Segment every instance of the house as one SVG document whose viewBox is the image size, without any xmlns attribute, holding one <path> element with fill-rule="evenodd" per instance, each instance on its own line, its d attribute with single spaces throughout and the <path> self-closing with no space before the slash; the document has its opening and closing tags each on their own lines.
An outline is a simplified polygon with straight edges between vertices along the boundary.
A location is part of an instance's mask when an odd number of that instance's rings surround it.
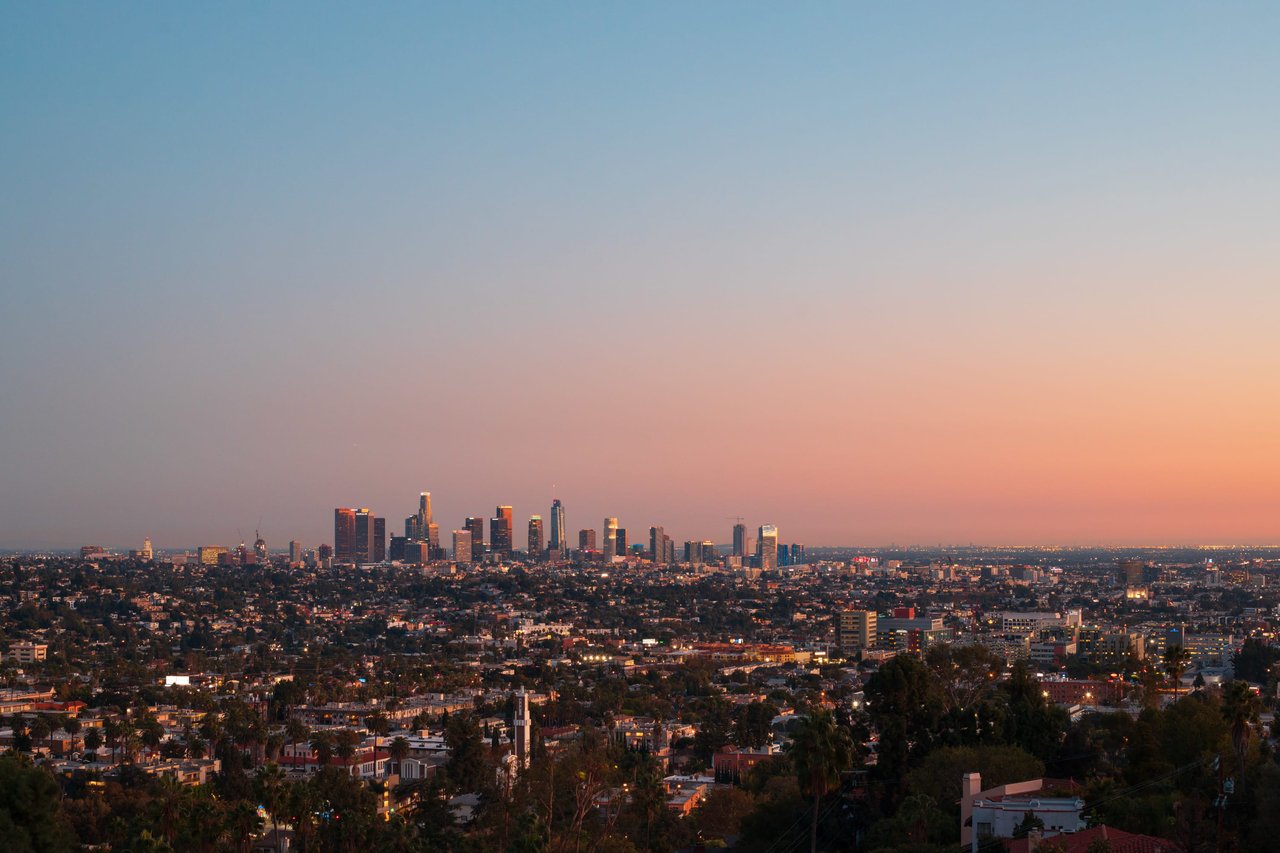
<svg viewBox="0 0 1280 853">
<path fill-rule="evenodd" d="M 1113 853 L 1175 853 L 1179 848 L 1174 842 L 1156 837 L 1132 833 L 1102 825 L 1082 830 L 1078 832 L 1053 838 L 1052 843 L 1066 853 L 1084 853 L 1096 842 L 1105 842 Z M 1014 839 L 1005 842 L 1006 853 L 1036 853 L 1045 840 L 1039 831 L 1032 831 L 1026 838 Z"/>
<path fill-rule="evenodd" d="M 960 824 L 962 846 L 968 845 L 976 853 L 979 840 L 985 838 L 1013 838 L 1016 830 L 1030 812 L 1043 823 L 1045 837 L 1065 833 L 1075 833 L 1087 827 L 1083 814 L 1085 802 L 1073 793 L 1061 795 L 1055 789 L 1076 787 L 1074 783 L 1040 779 L 1017 782 L 983 790 L 980 773 L 972 772 L 963 775 Z"/>
</svg>

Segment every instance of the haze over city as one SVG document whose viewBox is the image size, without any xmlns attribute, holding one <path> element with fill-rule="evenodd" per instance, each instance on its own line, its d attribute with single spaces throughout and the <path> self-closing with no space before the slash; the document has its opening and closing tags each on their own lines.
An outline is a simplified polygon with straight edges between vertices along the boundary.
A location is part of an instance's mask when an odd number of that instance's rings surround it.
<svg viewBox="0 0 1280 853">
<path fill-rule="evenodd" d="M 732 3 L 512 7 L 419 5 L 362 9 L 284 3 L 233 7 L 10 4 L 0 14 L 0 186 L 0 547 L 185 546 L 247 539 L 258 524 L 274 546 L 330 540 L 334 506 L 367 506 L 396 522 L 429 489 L 444 525 L 512 504 L 519 524 L 561 497 L 573 531 L 614 515 L 636 532 L 661 523 L 675 538 L 726 541 L 734 516 L 777 524 L 785 540 L 816 545 L 910 543 L 1268 543 L 1280 541 L 1280 359 L 1277 268 L 1280 9 L 1273 4 L 978 5 L 787 7 Z"/>
</svg>

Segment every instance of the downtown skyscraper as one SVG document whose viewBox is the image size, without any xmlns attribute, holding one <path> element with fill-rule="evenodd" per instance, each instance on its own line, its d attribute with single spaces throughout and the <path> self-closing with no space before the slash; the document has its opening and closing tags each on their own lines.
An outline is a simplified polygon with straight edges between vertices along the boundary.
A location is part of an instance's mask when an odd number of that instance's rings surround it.
<svg viewBox="0 0 1280 853">
<path fill-rule="evenodd" d="M 777 526 L 770 524 L 764 524 L 758 530 L 757 550 L 760 568 L 767 571 L 776 570 L 778 566 L 778 535 Z"/>
<path fill-rule="evenodd" d="M 540 516 L 535 515 L 530 518 L 528 526 L 527 552 L 529 559 L 537 561 L 542 559 L 544 548 L 544 538 L 543 521 Z"/>
<path fill-rule="evenodd" d="M 511 553 L 513 546 L 513 511 L 512 506 L 497 506 L 495 515 L 490 521 L 490 550 L 493 554 L 506 556 Z"/>
<path fill-rule="evenodd" d="M 617 553 L 617 536 L 619 524 L 617 517 L 606 517 L 603 523 L 603 535 L 600 544 L 602 559 L 606 562 L 612 562 Z"/>
<path fill-rule="evenodd" d="M 551 551 L 558 552 L 562 557 L 567 551 L 567 532 L 565 522 L 565 512 L 562 502 L 557 498 L 552 501 L 550 516 L 550 536 L 548 546 Z"/>
</svg>

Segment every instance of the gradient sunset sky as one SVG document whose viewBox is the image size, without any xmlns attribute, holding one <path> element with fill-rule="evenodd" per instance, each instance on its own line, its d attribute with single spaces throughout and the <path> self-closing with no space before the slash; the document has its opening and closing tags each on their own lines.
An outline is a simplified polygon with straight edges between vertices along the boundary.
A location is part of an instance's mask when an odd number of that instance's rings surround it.
<svg viewBox="0 0 1280 853">
<path fill-rule="evenodd" d="M 546 515 L 554 484 L 573 531 L 615 514 L 638 542 L 656 522 L 675 538 L 729 539 L 730 515 L 779 525 L 781 541 L 816 544 L 957 543 L 1280 543 L 1280 3 L 563 3 L 213 4 L 5 3 L 0 21 L 0 547 L 234 544 L 260 525 L 270 544 L 331 542 L 333 506 L 371 506 L 395 531 L 428 489 L 443 531 L 512 503 L 520 543 L 529 513 Z"/>
</svg>

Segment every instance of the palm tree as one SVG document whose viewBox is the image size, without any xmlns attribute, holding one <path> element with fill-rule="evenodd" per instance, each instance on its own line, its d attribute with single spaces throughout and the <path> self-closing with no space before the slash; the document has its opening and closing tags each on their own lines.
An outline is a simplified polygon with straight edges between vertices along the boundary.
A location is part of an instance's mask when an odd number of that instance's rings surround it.
<svg viewBox="0 0 1280 853">
<path fill-rule="evenodd" d="M 849 768 L 853 758 L 853 744 L 847 730 L 837 725 L 832 715 L 825 711 L 818 711 L 801 720 L 797 726 L 789 749 L 802 792 L 813 797 L 813 811 L 811 825 L 811 853 L 816 853 L 818 820 L 822 797 L 839 785 L 841 771 Z"/>
<path fill-rule="evenodd" d="M 278 817 L 285 804 L 285 798 L 286 792 L 284 775 L 279 766 L 273 763 L 259 770 L 256 774 L 254 782 L 255 793 L 271 817 L 272 828 L 276 835 L 277 850 L 279 850 L 280 839 L 278 831 Z"/>
<path fill-rule="evenodd" d="M 285 724 L 285 730 L 287 738 L 290 743 L 300 743 L 306 741 L 310 735 L 310 729 L 305 723 L 296 718 L 289 718 Z"/>
<path fill-rule="evenodd" d="M 356 732 L 349 729 L 342 729 L 336 733 L 334 752 L 342 760 L 345 767 L 350 768 L 360 742 L 360 737 Z"/>
<path fill-rule="evenodd" d="M 253 805 L 245 801 L 240 801 L 231 807 L 227 820 L 227 826 L 238 850 L 242 853 L 248 853 L 254 838 L 262 829 L 262 821 Z"/>
<path fill-rule="evenodd" d="M 1240 775 L 1240 783 L 1243 787 L 1245 758 L 1252 735 L 1252 725 L 1258 722 L 1261 703 L 1258 696 L 1246 682 L 1236 680 L 1229 683 L 1224 689 L 1222 699 L 1222 712 L 1228 724 L 1237 759 L 1237 771 Z"/>
<path fill-rule="evenodd" d="M 312 737 L 310 741 L 310 746 L 312 750 L 316 755 L 318 764 L 323 767 L 328 765 L 333 755 L 333 749 L 334 745 L 332 735 L 327 732 L 317 732 Z"/>
<path fill-rule="evenodd" d="M 1163 667 L 1174 683 L 1175 699 L 1180 691 L 1180 678 L 1190 664 L 1191 654 L 1182 645 L 1172 645 L 1167 648 L 1163 656 Z"/>
<path fill-rule="evenodd" d="M 366 727 L 374 736 L 375 776 L 376 774 L 376 768 L 377 754 L 379 743 L 379 738 L 384 737 L 390 732 L 391 728 L 389 721 L 381 714 L 375 714 L 365 719 L 365 723 Z"/>
<path fill-rule="evenodd" d="M 397 775 L 403 775 L 401 764 L 408 755 L 410 751 L 410 745 L 406 738 L 402 736 L 398 736 L 392 740 L 389 746 L 390 756 L 395 765 Z"/>
<path fill-rule="evenodd" d="M 52 750 L 51 742 L 52 734 L 52 727 L 49 720 L 45 715 L 41 714 L 36 716 L 31 723 L 29 731 L 33 744 L 44 738 L 50 738 L 50 753 Z"/>
</svg>

